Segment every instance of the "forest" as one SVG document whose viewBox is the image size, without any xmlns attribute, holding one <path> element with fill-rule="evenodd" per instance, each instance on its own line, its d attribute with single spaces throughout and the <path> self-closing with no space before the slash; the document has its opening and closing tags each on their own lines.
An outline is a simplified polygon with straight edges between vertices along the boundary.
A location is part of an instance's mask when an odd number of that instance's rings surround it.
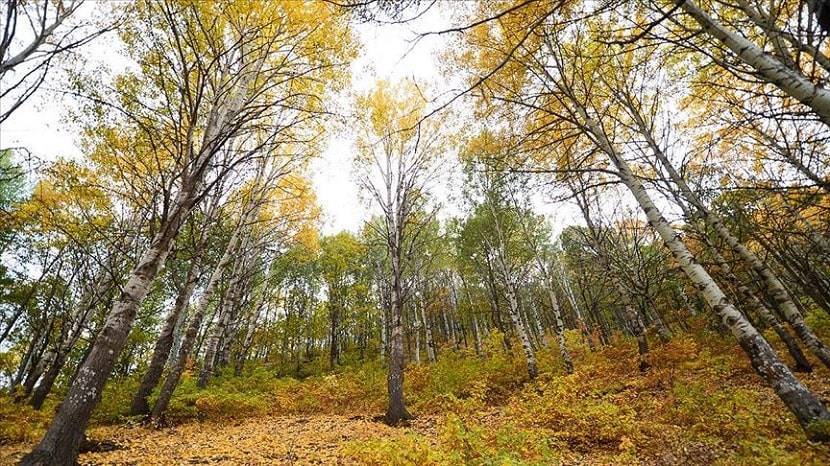
<svg viewBox="0 0 830 466">
<path fill-rule="evenodd" d="M 110 464 L 601 465 L 830 465 L 830 260 L 830 0 L 0 0 L 0 464 L 43 465 Z"/>
</svg>

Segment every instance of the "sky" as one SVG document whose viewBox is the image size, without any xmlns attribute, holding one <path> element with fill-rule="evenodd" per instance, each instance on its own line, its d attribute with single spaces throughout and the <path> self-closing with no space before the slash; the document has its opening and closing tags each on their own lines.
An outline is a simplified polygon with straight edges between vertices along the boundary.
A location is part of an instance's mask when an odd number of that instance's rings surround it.
<svg viewBox="0 0 830 466">
<path fill-rule="evenodd" d="M 389 81 L 414 80 L 429 98 L 435 98 L 440 102 L 452 93 L 450 79 L 440 73 L 440 53 L 447 48 L 449 38 L 442 35 L 429 35 L 412 46 L 419 33 L 444 29 L 450 24 L 450 16 L 440 8 L 433 8 L 416 20 L 406 24 L 382 25 L 372 23 L 356 24 L 354 31 L 361 45 L 359 57 L 351 64 L 352 83 L 350 93 L 338 97 L 346 108 L 355 94 L 369 92 L 377 80 L 384 79 Z M 363 223 L 375 210 L 356 182 L 353 161 L 355 154 L 352 136 L 347 130 L 330 134 L 323 153 L 311 162 L 310 174 L 322 212 L 322 233 L 330 234 L 343 230 L 358 231 Z M 38 159 L 48 161 L 60 157 L 79 158 L 83 156 L 76 137 L 78 127 L 66 122 L 67 111 L 73 103 L 72 99 L 62 99 L 49 89 L 61 89 L 60 74 L 54 73 L 41 90 L 0 127 L 0 147 L 25 147 Z M 105 36 L 88 45 L 80 52 L 88 62 L 82 66 L 92 66 L 99 62 L 115 72 L 130 64 L 119 53 L 113 36 Z M 536 211 L 545 214 L 554 226 L 554 234 L 578 217 L 573 207 L 551 203 L 541 194 L 533 200 Z M 461 207 L 452 200 L 459 180 L 453 178 L 458 171 L 444 170 L 446 178 L 437 183 L 435 197 L 441 204 L 441 217 L 461 215 Z M 87 7 L 94 8 L 97 3 L 91 2 Z"/>
<path fill-rule="evenodd" d="M 446 24 L 439 9 L 432 9 L 426 15 L 407 25 L 394 25 L 360 24 L 355 27 L 355 33 L 361 44 L 361 54 L 352 65 L 352 90 L 356 93 L 365 93 L 371 90 L 377 80 L 393 81 L 412 80 L 438 92 L 441 83 L 446 83 L 438 71 L 437 55 L 445 47 L 445 39 L 437 36 L 432 36 L 420 41 L 413 48 L 413 41 L 419 32 L 438 30 Z M 332 136 L 324 154 L 312 163 L 312 178 L 323 213 L 323 233 L 328 234 L 343 230 L 357 231 L 373 210 L 365 196 L 361 196 L 356 180 L 352 162 L 354 154 L 353 142 L 347 133 Z"/>
<path fill-rule="evenodd" d="M 412 41 L 419 31 L 437 30 L 446 22 L 439 9 L 434 9 L 409 25 L 357 24 L 354 32 L 361 45 L 361 53 L 351 66 L 353 93 L 365 93 L 371 89 L 375 81 L 382 79 L 393 81 L 408 79 L 437 88 L 445 82 L 437 71 L 436 55 L 443 47 L 444 38 L 435 36 L 419 41 L 416 47 L 412 47 Z M 0 147 L 26 147 L 36 159 L 48 161 L 61 157 L 79 158 L 83 156 L 76 137 L 77 127 L 65 121 L 67 110 L 74 102 L 70 99 L 62 99 L 49 89 L 61 87 L 58 74 L 53 74 L 40 91 L 13 114 L 0 128 Z M 371 213 L 369 204 L 358 188 L 353 168 L 354 146 L 349 134 L 330 134 L 325 151 L 311 163 L 310 174 L 323 214 L 322 233 L 329 234 L 345 229 L 356 232 Z M 89 45 L 79 52 L 91 64 L 101 63 L 116 71 L 125 64 L 112 44 L 115 38 L 104 36 Z M 340 97 L 345 101 L 351 97 L 345 95 Z"/>
</svg>

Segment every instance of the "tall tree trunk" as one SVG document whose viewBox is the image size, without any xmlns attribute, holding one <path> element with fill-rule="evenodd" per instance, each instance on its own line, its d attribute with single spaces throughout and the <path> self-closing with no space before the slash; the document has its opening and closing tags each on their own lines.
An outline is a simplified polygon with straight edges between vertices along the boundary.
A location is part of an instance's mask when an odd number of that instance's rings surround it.
<svg viewBox="0 0 830 466">
<path fill-rule="evenodd" d="M 729 30 L 704 11 L 700 7 L 690 0 L 684 0 L 680 2 L 680 7 L 687 13 L 700 25 L 703 30 L 726 46 L 742 61 L 754 69 L 755 73 L 814 111 L 824 123 L 830 125 L 830 91 L 821 88 L 811 82 L 798 71 L 787 66 L 738 33 Z"/>
<path fill-rule="evenodd" d="M 414 350 L 412 355 L 414 363 L 419 365 L 421 361 L 420 359 L 421 345 L 420 340 L 421 342 L 420 335 L 420 325 L 417 324 L 417 318 L 413 319 L 413 328 L 413 332 L 415 341 L 415 345 Z"/>
<path fill-rule="evenodd" d="M 680 235 L 665 219 L 629 166 L 616 152 L 597 123 L 589 119 L 582 108 L 578 108 L 589 130 L 593 135 L 598 146 L 608 156 L 619 171 L 620 178 L 631 192 L 644 212 L 650 225 L 655 229 L 682 269 L 721 319 L 723 324 L 730 330 L 748 356 L 754 368 L 764 381 L 770 384 L 776 393 L 793 414 L 808 436 L 815 440 L 830 440 L 827 432 L 821 429 L 816 429 L 817 424 L 830 422 L 830 414 L 817 396 L 795 378 L 791 371 L 780 359 L 766 340 L 729 301 L 710 275 L 695 259 L 682 240 Z"/>
<path fill-rule="evenodd" d="M 493 223 L 496 233 L 497 247 L 495 257 L 505 284 L 505 289 L 508 300 L 508 308 L 511 320 L 513 324 L 513 328 L 522 346 L 526 361 L 528 374 L 531 379 L 535 379 L 538 374 L 538 367 L 535 352 L 533 348 L 527 331 L 521 319 L 514 278 L 508 267 L 506 260 L 507 248 L 504 237 L 495 207 L 491 199 L 487 203 L 491 211 Z M 489 249 L 494 250 L 491 246 Z"/>
<path fill-rule="evenodd" d="M 547 288 L 548 294 L 555 320 L 555 330 L 557 337 L 558 344 L 561 356 L 565 367 L 566 373 L 570 374 L 573 373 L 573 362 L 566 344 L 564 329 L 564 324 L 559 304 L 552 286 L 548 285 Z"/>
<path fill-rule="evenodd" d="M 651 310 L 646 317 L 650 318 L 655 325 L 659 339 L 664 343 L 669 341 L 672 335 L 671 331 L 663 319 L 656 305 L 646 289 L 642 294 L 647 307 L 644 311 L 644 315 L 646 310 Z"/>
<path fill-rule="evenodd" d="M 591 331 L 590 330 L 575 297 L 571 287 L 569 278 L 563 265 L 557 260 L 555 260 L 556 267 L 558 272 L 560 282 L 577 320 L 577 324 L 591 351 L 595 350 L 595 346 Z"/>
<path fill-rule="evenodd" d="M 226 328 L 230 324 L 231 310 L 231 304 L 228 299 L 218 314 L 216 324 L 210 332 L 206 341 L 207 345 L 204 353 L 202 365 L 197 382 L 197 387 L 201 388 L 205 388 L 210 378 L 213 374 L 221 340 Z M 236 293 L 234 289 L 229 287 L 229 292 Z"/>
<path fill-rule="evenodd" d="M 422 303 L 422 305 L 417 307 L 420 309 L 420 317 L 424 328 L 425 334 L 427 353 L 428 359 L 430 363 L 434 363 L 436 360 L 436 350 L 431 324 L 426 315 L 425 311 L 425 307 Z"/>
<path fill-rule="evenodd" d="M 474 303 L 470 289 L 464 279 L 463 275 L 459 274 L 462 281 L 462 285 L 465 290 L 468 302 L 469 301 L 472 320 L 474 343 L 475 353 L 481 356 L 482 352 L 481 331 Z"/>
<path fill-rule="evenodd" d="M 58 273 L 63 267 L 63 256 L 67 249 L 67 246 L 63 246 L 60 250 L 41 272 L 38 278 L 29 288 L 24 299 L 17 306 L 15 311 L 9 318 L 5 328 L 0 334 L 0 344 L 2 344 L 11 333 L 17 322 L 36 293 L 44 280 L 54 265 L 58 264 Z M 54 295 L 54 283 L 49 295 Z"/>
<path fill-rule="evenodd" d="M 538 366 L 534 350 L 532 346 L 528 333 L 520 317 L 517 299 L 512 284 L 508 284 L 506 290 L 508 301 L 508 308 L 513 326 L 516 333 L 522 346 L 525 357 L 529 378 L 534 379 L 538 374 Z"/>
<path fill-rule="evenodd" d="M 23 382 L 23 392 L 18 400 L 22 401 L 31 394 L 36 384 L 43 373 L 52 361 L 46 359 L 54 354 L 51 352 L 46 352 L 49 342 L 49 338 L 55 323 L 55 318 L 53 315 L 49 320 L 46 330 L 42 338 L 42 342 L 36 355 L 33 355 L 33 360 L 30 365 L 30 369 Z"/>
<path fill-rule="evenodd" d="M 147 399 L 159 382 L 172 347 L 176 325 L 181 319 L 182 315 L 186 315 L 186 310 L 198 282 L 198 278 L 201 274 L 201 259 L 197 257 L 190 266 L 187 277 L 178 295 L 173 308 L 168 315 L 163 328 L 156 342 L 149 366 L 141 380 L 139 387 L 132 400 L 130 415 L 145 415 L 150 413 L 150 407 Z"/>
<path fill-rule="evenodd" d="M 403 328 L 403 293 L 401 281 L 401 267 L 399 253 L 393 250 L 392 257 L 392 271 L 393 275 L 392 286 L 390 340 L 389 368 L 388 372 L 387 383 L 389 402 L 385 417 L 385 422 L 390 425 L 397 425 L 400 421 L 411 419 L 411 415 L 406 408 L 403 391 L 405 357 L 404 353 Z"/>
<path fill-rule="evenodd" d="M 474 341 L 474 345 L 475 351 L 477 355 L 482 355 L 481 333 L 478 320 L 474 311 L 472 317 L 473 325 Z"/>
<path fill-rule="evenodd" d="M 54 353 L 50 359 L 50 364 L 39 384 L 33 389 L 30 405 L 37 410 L 41 408 L 52 389 L 56 380 L 67 361 L 70 353 L 83 332 L 96 307 L 114 284 L 118 282 L 119 277 L 110 274 L 121 269 L 122 263 L 121 257 L 113 254 L 109 257 L 107 265 L 102 268 L 85 288 L 82 294 L 73 307 L 71 327 L 62 332 L 61 338 L 54 349 Z M 132 236 L 129 241 L 128 247 L 136 243 L 138 237 Z"/>
<path fill-rule="evenodd" d="M 329 340 L 330 344 L 329 359 L 329 367 L 333 369 L 339 364 L 340 359 L 338 333 L 339 327 L 340 303 L 330 299 L 328 304 L 329 308 L 330 319 Z"/>
<path fill-rule="evenodd" d="M 692 205 L 697 209 L 704 220 L 727 245 L 756 273 L 761 277 L 766 289 L 775 302 L 782 309 L 782 316 L 791 326 L 810 351 L 830 369 L 830 350 L 815 334 L 807 325 L 793 299 L 777 276 L 763 261 L 736 238 L 724 224 L 721 218 L 707 207 L 704 203 L 692 190 L 671 163 L 652 135 L 645 122 L 642 118 L 636 105 L 628 99 L 627 103 L 637 125 L 653 153 L 680 191 L 681 195 Z"/>
<path fill-rule="evenodd" d="M 40 317 L 41 324 L 34 327 L 29 343 L 19 365 L 14 377 L 12 379 L 10 385 L 10 394 L 14 395 L 16 390 L 23 380 L 24 376 L 30 367 L 37 364 L 38 360 L 36 353 L 39 345 L 44 339 L 42 328 L 44 323 L 42 316 Z"/>
</svg>

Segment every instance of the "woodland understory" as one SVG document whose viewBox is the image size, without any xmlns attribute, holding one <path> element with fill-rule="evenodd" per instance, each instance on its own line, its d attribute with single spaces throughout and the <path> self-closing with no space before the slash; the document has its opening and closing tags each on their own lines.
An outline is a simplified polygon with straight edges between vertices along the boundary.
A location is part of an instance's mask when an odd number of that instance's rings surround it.
<svg viewBox="0 0 830 466">
<path fill-rule="evenodd" d="M 385 369 L 378 361 L 359 363 L 359 353 L 348 353 L 349 362 L 334 372 L 302 378 L 274 376 L 274 367 L 254 366 L 241 376 L 222 374 L 204 391 L 196 387 L 197 372 L 189 371 L 171 404 L 169 420 L 162 426 L 146 426 L 140 416 L 129 416 L 130 395 L 138 385 L 137 377 L 117 378 L 109 383 L 89 430 L 90 448 L 104 451 L 81 453 L 80 464 L 297 464 L 444 465 L 467 464 L 655 464 L 821 465 L 830 458 L 828 445 L 804 442 L 803 434 L 772 391 L 761 384 L 740 351 L 702 321 L 692 321 L 692 329 L 651 350 L 649 370 L 639 373 L 636 342 L 618 336 L 610 345 L 592 352 L 575 331 L 566 332 L 577 370 L 566 375 L 554 343 L 539 352 L 540 373 L 536 381 L 529 382 L 520 354 L 505 354 L 497 334 L 484 343 L 483 354 L 443 346 L 436 364 L 409 364 L 406 376 L 407 401 L 416 417 L 402 426 L 390 427 L 381 421 L 386 404 Z M 49 400 L 42 411 L 16 405 L 4 398 L 0 428 L 0 462 L 13 465 L 42 436 L 58 398 Z M 819 369 L 803 378 L 810 388 L 825 398 L 830 395 L 826 369 Z M 826 319 L 821 330 L 830 328 Z"/>
</svg>

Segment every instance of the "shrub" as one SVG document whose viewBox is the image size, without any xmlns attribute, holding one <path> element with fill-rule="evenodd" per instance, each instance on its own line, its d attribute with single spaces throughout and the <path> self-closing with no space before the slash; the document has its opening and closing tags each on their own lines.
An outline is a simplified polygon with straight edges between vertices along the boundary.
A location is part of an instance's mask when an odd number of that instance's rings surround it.
<svg viewBox="0 0 830 466">
<path fill-rule="evenodd" d="M 41 438 L 50 422 L 55 405 L 51 403 L 46 404 L 41 410 L 37 411 L 27 404 L 15 402 L 11 396 L 5 395 L 0 395 L 0 444 L 6 444 L 24 442 L 32 442 Z"/>
</svg>

